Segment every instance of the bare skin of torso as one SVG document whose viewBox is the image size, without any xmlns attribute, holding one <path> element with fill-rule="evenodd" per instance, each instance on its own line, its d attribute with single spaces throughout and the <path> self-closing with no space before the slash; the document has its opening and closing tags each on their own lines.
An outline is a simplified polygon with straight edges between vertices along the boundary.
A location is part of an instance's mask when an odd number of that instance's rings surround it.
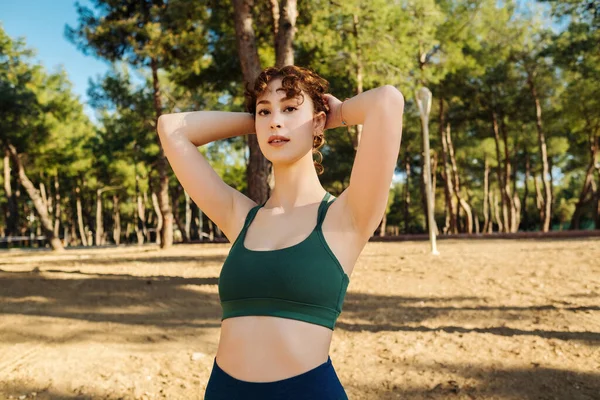
<svg viewBox="0 0 600 400">
<path fill-rule="evenodd" d="M 333 331 L 326 327 L 301 321 L 269 316 L 244 316 L 222 320 L 219 344 L 216 356 L 216 361 L 220 368 L 236 379 L 251 382 L 271 382 L 286 379 L 306 372 L 326 362 L 328 358 Z M 259 210 L 247 231 L 244 246 L 250 250 L 266 251 L 290 247 L 303 241 L 316 226 L 319 203 L 302 207 L 286 215 L 272 216 L 272 211 L 263 207 Z M 343 213 L 343 201 L 340 197 L 328 210 L 322 226 L 323 234 L 330 248 L 339 261 L 346 274 L 350 277 L 355 264 L 368 239 L 359 238 L 354 232 L 348 216 Z"/>
</svg>

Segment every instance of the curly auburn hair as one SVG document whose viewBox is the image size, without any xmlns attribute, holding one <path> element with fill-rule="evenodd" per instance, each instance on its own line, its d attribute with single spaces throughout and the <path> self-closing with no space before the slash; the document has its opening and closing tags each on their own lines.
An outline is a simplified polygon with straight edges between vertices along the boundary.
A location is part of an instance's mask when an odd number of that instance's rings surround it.
<svg viewBox="0 0 600 400">
<path fill-rule="evenodd" d="M 314 114 L 322 111 L 328 114 L 329 110 L 328 104 L 323 96 L 329 90 L 329 83 L 312 70 L 292 65 L 289 65 L 281 68 L 269 67 L 263 70 L 256 79 L 252 87 L 247 86 L 245 91 L 246 103 L 246 110 L 256 118 L 256 105 L 257 99 L 265 93 L 268 83 L 278 78 L 282 79 L 282 88 L 286 93 L 285 99 L 301 97 L 304 102 L 303 92 L 309 95 L 314 105 Z M 323 156 L 318 150 L 325 144 L 324 132 L 320 132 L 313 137 L 313 154 L 316 154 L 321 160 L 313 162 L 319 176 L 324 172 L 324 168 L 322 164 Z"/>
</svg>

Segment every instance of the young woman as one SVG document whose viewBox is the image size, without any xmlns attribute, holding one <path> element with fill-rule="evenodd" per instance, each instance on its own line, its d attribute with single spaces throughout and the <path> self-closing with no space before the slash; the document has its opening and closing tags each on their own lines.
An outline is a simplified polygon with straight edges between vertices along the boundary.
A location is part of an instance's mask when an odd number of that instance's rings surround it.
<svg viewBox="0 0 600 400">
<path fill-rule="evenodd" d="M 226 399 L 287 399 L 336 400 L 348 399 L 330 359 L 329 350 L 335 323 L 341 311 L 349 279 L 357 259 L 383 217 L 400 147 L 404 99 L 398 89 L 388 85 L 367 91 L 343 102 L 327 93 L 328 83 L 311 70 L 293 66 L 265 69 L 246 93 L 248 113 L 203 111 L 161 115 L 158 122 L 158 133 L 166 155 L 179 181 L 202 211 L 216 224 L 233 244 L 219 276 L 219 295 L 223 311 L 219 345 L 205 394 L 205 400 Z M 244 134 L 255 134 L 262 153 L 272 163 L 275 185 L 268 200 L 261 205 L 224 183 L 196 148 L 212 141 Z M 363 129 L 353 166 L 348 187 L 336 198 L 325 191 L 318 178 L 323 166 L 312 157 L 324 143 L 324 131 L 345 125 L 363 124 Z"/>
</svg>

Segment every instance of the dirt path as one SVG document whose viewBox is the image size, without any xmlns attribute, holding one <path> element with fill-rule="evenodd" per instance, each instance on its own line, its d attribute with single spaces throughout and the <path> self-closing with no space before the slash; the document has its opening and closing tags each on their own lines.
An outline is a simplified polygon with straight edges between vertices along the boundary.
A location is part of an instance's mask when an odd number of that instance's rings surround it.
<svg viewBox="0 0 600 400">
<path fill-rule="evenodd" d="M 350 399 L 453 399 L 600 400 L 600 238 L 571 240 L 438 241 L 441 257 L 429 256 L 427 242 L 368 243 L 353 273 L 344 307 L 335 329 L 330 356 Z M 230 245 L 209 245 L 179 245 L 164 253 L 153 246 L 69 251 L 60 255 L 37 251 L 0 251 L 0 399 L 202 399 L 218 343 L 221 313 L 216 280 Z"/>
</svg>

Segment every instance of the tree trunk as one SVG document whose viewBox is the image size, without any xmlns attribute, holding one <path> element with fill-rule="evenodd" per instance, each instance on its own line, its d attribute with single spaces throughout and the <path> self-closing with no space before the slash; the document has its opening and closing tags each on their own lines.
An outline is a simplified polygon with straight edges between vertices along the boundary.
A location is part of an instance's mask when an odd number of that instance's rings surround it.
<svg viewBox="0 0 600 400">
<path fill-rule="evenodd" d="M 127 221 L 126 228 L 125 239 L 125 243 L 129 243 L 129 239 L 130 235 L 133 231 L 132 223 L 128 222 Z"/>
<path fill-rule="evenodd" d="M 530 156 L 526 150 L 525 157 L 525 168 L 524 189 L 524 193 L 522 202 L 522 206 L 521 211 L 522 209 L 521 219 L 526 230 L 529 224 L 528 221 L 528 217 L 527 202 L 529 195 L 528 183 L 531 177 L 531 173 Z"/>
<path fill-rule="evenodd" d="M 121 222 L 119 206 L 119 197 L 116 193 L 113 196 L 113 239 L 116 245 L 120 245 L 121 227 Z"/>
<path fill-rule="evenodd" d="M 105 240 L 106 236 L 104 228 L 103 212 L 102 201 L 102 193 L 112 190 L 120 188 L 119 187 L 112 186 L 114 187 L 105 187 L 97 190 L 96 213 L 96 223 L 95 242 L 97 246 L 105 244 Z M 120 232 L 120 226 L 119 229 Z"/>
<path fill-rule="evenodd" d="M 94 229 L 95 223 L 95 219 L 93 213 L 91 212 L 93 209 L 93 205 L 88 203 L 86 205 L 86 198 L 83 194 L 83 188 L 87 188 L 87 183 L 84 178 L 82 182 L 82 198 L 81 196 L 82 204 L 82 214 L 84 229 L 86 233 L 88 246 L 93 246 L 93 238 L 94 240 L 92 229 Z"/>
<path fill-rule="evenodd" d="M 84 227 L 81 198 L 80 193 L 81 191 L 79 186 L 75 187 L 76 195 L 76 203 L 77 219 L 80 237 L 83 246 L 88 246 L 87 236 Z"/>
<path fill-rule="evenodd" d="M 476 234 L 479 234 L 480 232 L 479 220 L 477 212 L 475 208 L 474 207 L 470 207 L 471 209 L 473 221 L 473 229 Z M 467 195 L 466 203 L 470 205 L 473 204 L 473 197 L 471 192 L 467 187 L 466 191 Z"/>
<path fill-rule="evenodd" d="M 40 182 L 40 186 L 39 191 L 42 202 L 43 207 L 48 211 L 49 209 L 49 205 L 47 197 L 46 192 L 45 186 L 43 182 Z"/>
<path fill-rule="evenodd" d="M 408 225 L 409 221 L 409 216 L 411 199 L 410 194 L 410 181 L 411 171 L 410 158 L 407 151 L 405 158 L 406 181 L 404 189 L 404 233 L 407 234 L 409 233 Z"/>
<path fill-rule="evenodd" d="M 192 212 L 192 223 L 190 237 L 202 241 L 204 240 L 203 233 L 203 213 L 196 204 L 192 202 L 191 204 Z"/>
<path fill-rule="evenodd" d="M 595 194 L 592 189 L 594 166 L 589 164 L 586 174 L 583 187 L 580 193 L 578 202 L 576 203 L 576 207 L 572 216 L 570 225 L 570 229 L 577 230 L 575 229 L 580 229 L 580 220 L 583 213 L 585 207 L 595 200 Z"/>
<path fill-rule="evenodd" d="M 136 206 L 137 214 L 136 233 L 138 245 L 142 245 L 148 236 L 146 227 L 145 212 L 145 204 L 141 195 L 139 191 L 136 189 L 137 197 L 137 208 Z M 139 179 L 139 176 L 136 175 L 136 186 Z"/>
<path fill-rule="evenodd" d="M 500 141 L 499 128 L 498 117 L 496 111 L 492 111 L 492 125 L 495 142 L 496 150 L 497 166 L 497 170 L 498 184 L 500 188 L 500 200 L 502 211 L 503 221 L 504 222 L 498 225 L 502 227 L 507 230 L 500 230 L 503 231 L 508 231 L 508 214 L 506 201 L 507 197 L 505 191 L 506 188 L 505 177 L 503 176 L 502 161 L 500 150 Z"/>
<path fill-rule="evenodd" d="M 550 175 L 549 165 L 545 133 L 543 129 L 542 118 L 542 111 L 539 97 L 534 83 L 535 73 L 527 69 L 527 79 L 533 99 L 534 99 L 536 112 L 536 126 L 538 133 L 538 140 L 540 153 L 540 157 L 542 162 L 542 170 L 541 177 L 545 192 L 545 195 L 543 199 L 543 207 L 544 211 L 542 223 L 542 231 L 547 232 L 550 230 L 551 214 L 553 200 L 551 184 L 548 179 Z"/>
<path fill-rule="evenodd" d="M 279 25 L 280 11 L 279 4 L 279 0 L 270 0 L 272 19 L 272 30 L 274 41 L 274 47 L 277 52 L 277 44 Z"/>
<path fill-rule="evenodd" d="M 356 64 L 357 88 L 356 95 L 363 93 L 364 89 L 364 68 L 363 63 L 362 48 L 360 44 L 360 25 L 358 16 L 355 12 L 353 15 L 353 33 L 355 41 L 356 55 Z M 355 135 L 353 137 L 353 145 L 355 150 L 357 150 L 361 139 L 362 133 L 362 125 L 359 124 L 354 126 Z"/>
<path fill-rule="evenodd" d="M 183 233 L 186 242 L 189 242 L 191 239 L 191 228 L 192 216 L 191 199 L 187 191 L 184 191 L 185 199 L 185 225 Z"/>
<path fill-rule="evenodd" d="M 536 207 L 540 213 L 540 218 L 542 222 L 544 218 L 544 213 L 543 194 L 542 194 L 537 175 L 535 176 L 534 177 L 534 185 L 536 192 Z"/>
<path fill-rule="evenodd" d="M 448 157 L 448 146 L 446 138 L 444 104 L 443 99 L 440 95 L 439 105 L 440 109 L 439 124 L 439 129 L 442 146 L 442 162 L 443 164 L 442 173 L 444 181 L 444 189 L 446 204 L 446 225 L 444 229 L 444 233 L 454 234 L 458 233 L 457 222 L 457 205 L 455 201 L 451 178 L 452 174 L 450 169 Z"/>
<path fill-rule="evenodd" d="M 71 218 L 71 222 L 72 222 L 70 226 L 71 230 L 70 231 L 70 240 L 73 245 L 77 245 L 77 236 L 76 225 L 75 221 Z"/>
<path fill-rule="evenodd" d="M 62 212 L 60 200 L 61 200 L 60 191 L 60 186 L 59 184 L 58 173 L 54 178 L 55 197 L 54 216 L 54 228 L 53 228 L 55 236 L 59 237 L 60 228 L 60 224 L 61 212 Z M 66 245 L 66 238 L 64 241 Z"/>
<path fill-rule="evenodd" d="M 594 217 L 593 215 L 595 222 L 595 229 L 600 229 L 600 188 L 595 188 L 596 199 L 595 204 L 596 202 L 596 206 L 594 208 Z M 597 170 L 599 177 L 599 182 L 600 180 L 600 168 L 597 169 Z"/>
<path fill-rule="evenodd" d="M 554 188 L 553 167 L 553 159 L 550 155 L 548 158 L 548 169 L 549 173 L 548 177 L 548 181 L 550 189 L 551 197 L 553 200 L 555 197 L 554 192 Z M 550 214 L 552 217 L 554 210 L 554 206 L 553 201 L 550 205 Z"/>
<path fill-rule="evenodd" d="M 69 230 L 69 229 L 66 224 L 64 225 L 63 226 L 63 238 L 64 246 L 67 247 L 71 245 L 70 241 Z"/>
<path fill-rule="evenodd" d="M 156 244 L 161 245 L 161 248 L 163 248 L 162 243 L 163 238 L 161 234 L 160 236 L 158 232 L 162 232 L 164 221 L 161 213 L 161 209 L 159 203 L 159 197 L 153 190 L 151 196 L 152 200 L 152 204 L 153 204 L 157 219 L 156 229 Z"/>
<path fill-rule="evenodd" d="M 438 159 L 438 155 L 436 151 L 434 151 L 436 150 L 432 151 L 431 163 L 432 175 L 432 193 L 435 195 L 437 188 L 437 175 Z"/>
<path fill-rule="evenodd" d="M 495 190 L 492 195 L 493 201 L 493 205 L 495 218 L 498 225 L 498 231 L 501 232 L 505 232 L 500 214 L 500 210 L 498 206 L 498 197 L 502 197 L 501 196 L 497 196 Z"/>
<path fill-rule="evenodd" d="M 514 207 L 514 211 L 513 214 L 514 218 L 515 230 L 512 232 L 518 232 L 521 221 L 521 203 L 520 199 L 516 190 L 513 193 L 512 203 Z"/>
<path fill-rule="evenodd" d="M 580 219 L 584 209 L 589 203 L 595 200 L 595 194 L 592 189 L 595 171 L 598 155 L 598 142 L 599 138 L 592 133 L 590 136 L 590 161 L 587 168 L 583 186 L 573 215 L 571 220 L 570 229 L 580 229 Z"/>
<path fill-rule="evenodd" d="M 209 237 L 209 241 L 214 241 L 215 232 L 214 231 L 214 225 L 212 221 L 213 220 L 208 219 L 207 224 L 208 222 L 209 233 L 208 231 Z"/>
<path fill-rule="evenodd" d="M 154 135 L 157 141 L 160 149 L 157 162 L 157 166 L 159 174 L 160 183 L 159 187 L 158 200 L 159 208 L 161 215 L 161 227 L 160 232 L 157 232 L 157 237 L 160 233 L 160 247 L 165 250 L 173 245 L 173 216 L 171 206 L 169 199 L 169 178 L 167 174 L 167 165 L 168 163 L 161 144 L 158 135 Z M 153 82 L 153 96 L 155 112 L 155 127 L 158 119 L 162 113 L 162 106 L 160 96 L 161 95 L 158 74 L 158 64 L 155 58 L 151 58 L 151 66 Z"/>
<path fill-rule="evenodd" d="M 96 246 L 102 245 L 101 241 L 103 234 L 104 230 L 103 226 L 102 203 L 102 190 L 98 188 L 97 192 L 96 207 L 96 223 L 95 238 L 95 242 Z"/>
<path fill-rule="evenodd" d="M 31 199 L 40 219 L 43 232 L 54 251 L 62 251 L 64 248 L 60 240 L 54 234 L 52 223 L 48 214 L 47 209 L 44 205 L 41 197 L 38 191 L 27 176 L 16 149 L 13 145 L 8 144 L 8 150 L 17 168 L 19 180 Z"/>
<path fill-rule="evenodd" d="M 276 55 L 276 67 L 282 68 L 281 67 L 294 64 L 293 42 L 296 30 L 296 20 L 298 15 L 297 10 L 297 0 L 281 0 L 281 3 L 279 7 L 280 14 L 278 20 L 278 26 L 275 43 L 276 43 L 275 51 Z"/>
<path fill-rule="evenodd" d="M 463 199 L 460 193 L 460 183 L 454 149 L 451 137 L 451 131 L 450 124 L 447 124 L 446 135 L 446 139 L 452 168 L 452 172 L 454 187 L 454 192 L 458 202 L 465 213 L 467 218 L 467 233 L 471 234 L 473 230 L 473 219 L 472 215 L 471 208 L 467 202 Z"/>
<path fill-rule="evenodd" d="M 517 214 L 518 215 L 514 201 L 513 194 L 514 192 L 511 188 L 512 166 L 508 144 L 508 134 L 504 118 L 501 119 L 501 125 L 502 138 L 504 146 L 504 188 L 503 193 L 505 197 L 505 201 L 507 212 L 506 223 L 508 224 L 507 229 L 508 232 L 518 232 Z"/>
<path fill-rule="evenodd" d="M 387 218 L 387 209 L 386 212 L 383 213 L 383 217 L 381 222 L 380 225 L 379 237 L 383 237 L 386 236 Z"/>
<path fill-rule="evenodd" d="M 487 156 L 484 156 L 484 187 L 483 210 L 484 223 L 483 228 L 483 233 L 488 233 L 489 231 L 490 220 L 489 209 L 489 180 L 490 168 Z"/>
<path fill-rule="evenodd" d="M 91 230 L 89 229 L 89 225 L 85 225 L 84 227 L 85 233 L 87 240 L 88 245 L 91 246 L 93 245 L 93 234 Z"/>
<path fill-rule="evenodd" d="M 55 216 L 54 207 L 54 202 L 55 198 L 52 192 L 52 184 L 49 184 L 48 187 L 49 188 L 47 201 L 48 207 L 47 207 L 51 222 L 54 227 L 54 214 Z"/>
<path fill-rule="evenodd" d="M 279 0 L 270 0 L 273 19 L 273 28 L 274 45 L 276 57 L 276 61 L 275 66 L 279 68 L 290 65 L 294 65 L 293 42 L 296 30 L 297 8 L 297 0 L 282 0 L 280 8 Z M 271 164 L 267 160 L 267 179 L 269 192 L 273 190 L 275 185 L 274 174 Z"/>
<path fill-rule="evenodd" d="M 254 5 L 254 0 L 233 0 L 234 16 L 237 48 L 244 80 L 244 85 L 248 84 L 253 85 L 262 68 L 259 60 L 251 11 Z M 256 135 L 248 135 L 249 159 L 246 172 L 246 176 L 248 187 L 248 196 L 257 203 L 263 203 L 268 199 L 269 193 L 268 176 L 269 178 L 269 163 L 262 153 L 257 141 Z"/>
<path fill-rule="evenodd" d="M 420 165 L 421 169 L 419 183 L 420 187 L 421 199 L 421 204 L 423 212 L 425 223 L 425 228 L 428 233 L 429 231 L 429 226 L 428 209 L 426 189 L 425 180 L 425 154 L 422 142 L 421 145 L 421 161 Z"/>
<path fill-rule="evenodd" d="M 4 189 L 6 194 L 7 200 L 6 230 L 5 232 L 6 236 L 18 235 L 18 227 L 19 217 L 18 204 L 16 198 L 16 194 L 12 192 L 10 161 L 10 151 L 6 148 L 3 162 L 4 168 L 3 170 L 4 174 Z"/>
<path fill-rule="evenodd" d="M 187 243 L 188 241 L 185 235 L 184 230 L 185 232 L 185 227 L 181 220 L 179 216 L 179 209 L 178 204 L 182 188 L 179 184 L 174 190 L 175 191 L 172 195 L 172 205 L 174 218 L 176 223 L 177 227 L 181 233 L 181 239 L 183 243 Z"/>
</svg>

